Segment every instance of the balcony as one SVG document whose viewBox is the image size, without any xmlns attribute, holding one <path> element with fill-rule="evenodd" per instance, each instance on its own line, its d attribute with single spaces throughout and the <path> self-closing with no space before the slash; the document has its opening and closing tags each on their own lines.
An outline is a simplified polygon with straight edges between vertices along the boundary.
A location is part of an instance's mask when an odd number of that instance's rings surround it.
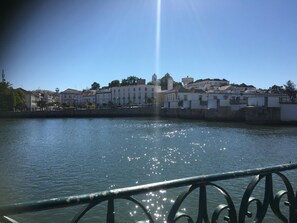
<svg viewBox="0 0 297 223">
<path fill-rule="evenodd" d="M 262 222 L 269 212 L 275 217 L 275 221 L 296 223 L 297 217 L 296 208 L 297 196 L 295 193 L 296 188 L 285 174 L 293 170 L 296 176 L 297 163 L 268 167 L 216 174 L 199 176 L 154 183 L 82 195 L 50 199 L 25 203 L 18 203 L 0 207 L 0 222 L 5 223 L 16 223 L 16 217 L 21 214 L 35 212 L 41 212 L 52 209 L 54 211 L 67 209 L 76 206 L 82 209 L 77 211 L 69 222 L 74 223 L 82 221 L 85 216 L 95 208 L 100 207 L 106 212 L 100 222 L 105 221 L 109 223 L 117 222 L 119 220 L 126 222 L 131 222 L 124 219 L 117 219 L 118 214 L 121 210 L 116 209 L 116 203 L 124 200 L 126 204 L 130 203 L 137 207 L 142 219 L 134 219 L 134 222 L 157 222 L 158 216 L 153 213 L 145 202 L 136 198 L 149 193 L 164 193 L 172 190 L 181 189 L 182 191 L 178 193 L 175 200 L 173 200 L 165 213 L 165 219 L 161 220 L 169 223 L 178 222 L 226 222 L 239 223 L 248 221 L 258 222 Z M 238 190 L 228 190 L 223 188 L 224 182 L 229 181 L 234 181 L 239 179 L 243 183 L 240 188 L 244 188 L 237 206 L 235 205 L 234 194 L 238 194 Z M 188 213 L 184 205 L 189 205 L 187 198 L 195 194 L 194 199 L 198 202 L 190 203 L 191 206 L 197 203 L 198 207 L 195 212 Z M 220 201 L 214 205 L 214 209 L 209 209 L 209 193 L 217 192 L 215 196 L 220 197 Z M 274 191 L 280 186 L 280 190 Z M 48 216 L 43 222 L 51 216 Z"/>
</svg>

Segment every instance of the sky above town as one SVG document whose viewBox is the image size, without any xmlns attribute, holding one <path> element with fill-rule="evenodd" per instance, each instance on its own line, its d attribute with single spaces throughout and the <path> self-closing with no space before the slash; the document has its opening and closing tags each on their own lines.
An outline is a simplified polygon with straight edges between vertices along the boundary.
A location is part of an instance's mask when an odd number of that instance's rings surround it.
<svg viewBox="0 0 297 223">
<path fill-rule="evenodd" d="M 0 69 L 5 71 L 6 79 L 16 88 L 20 87 L 29 90 L 41 89 L 54 90 L 58 88 L 62 91 L 68 88 L 81 90 L 90 87 L 93 82 L 97 82 L 103 87 L 113 80 L 121 80 L 129 76 L 136 76 L 150 81 L 155 72 L 159 79 L 168 72 L 178 83 L 183 77 L 190 76 L 195 80 L 206 78 L 224 78 L 233 83 L 239 84 L 243 83 L 253 85 L 258 88 L 268 88 L 275 84 L 283 85 L 289 80 L 297 83 L 297 0 L 250 0 L 246 1 L 232 0 L 81 0 L 59 0 L 45 1 L 41 0 L 7 1 L 1 0 Z"/>
</svg>

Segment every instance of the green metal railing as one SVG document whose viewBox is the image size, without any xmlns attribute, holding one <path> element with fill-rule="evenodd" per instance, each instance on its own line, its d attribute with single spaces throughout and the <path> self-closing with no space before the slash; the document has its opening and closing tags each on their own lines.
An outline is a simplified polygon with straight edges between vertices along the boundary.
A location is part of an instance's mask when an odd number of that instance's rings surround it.
<svg viewBox="0 0 297 223">
<path fill-rule="evenodd" d="M 143 222 L 156 222 L 151 212 L 140 202 L 133 197 L 137 195 L 155 191 L 166 190 L 181 187 L 187 187 L 184 191 L 178 195 L 168 213 L 166 222 L 170 223 L 177 222 L 182 219 L 189 223 L 194 222 L 218 222 L 220 218 L 227 222 L 244 222 L 249 218 L 254 220 L 254 222 L 262 222 L 266 215 L 269 206 L 275 215 L 281 222 L 286 222 L 297 223 L 296 208 L 297 196 L 294 192 L 292 184 L 282 172 L 297 169 L 297 163 L 294 164 L 285 164 L 276 166 L 239 171 L 185 178 L 125 188 L 111 190 L 89 194 L 51 199 L 25 203 L 18 203 L 0 207 L 0 222 L 5 223 L 15 223 L 11 216 L 24 213 L 41 211 L 67 207 L 81 205 L 82 209 L 73 217 L 71 223 L 79 222 L 87 212 L 102 202 L 107 202 L 106 222 L 115 223 L 115 209 L 114 202 L 118 199 L 125 199 L 139 206 L 142 210 L 147 219 Z M 230 195 L 223 187 L 221 187 L 215 182 L 245 177 L 252 176 L 252 179 L 246 188 L 241 200 L 238 212 Z M 195 219 L 188 214 L 181 211 L 181 207 L 186 198 L 195 190 L 199 190 L 199 195 L 198 200 L 199 204 L 198 213 Z M 217 205 L 217 206 L 210 216 L 208 213 L 207 206 L 208 202 L 207 197 L 207 192 L 209 188 L 217 190 L 223 195 L 224 199 L 223 203 Z M 258 183 L 263 181 L 265 186 L 263 191 L 264 197 L 261 199 L 251 196 Z M 273 179 L 273 175 L 277 176 L 282 183 L 285 189 L 274 193 Z M 280 208 L 283 201 L 287 208 L 286 215 Z M 249 208 L 252 204 L 256 207 L 255 214 L 251 213 Z"/>
</svg>

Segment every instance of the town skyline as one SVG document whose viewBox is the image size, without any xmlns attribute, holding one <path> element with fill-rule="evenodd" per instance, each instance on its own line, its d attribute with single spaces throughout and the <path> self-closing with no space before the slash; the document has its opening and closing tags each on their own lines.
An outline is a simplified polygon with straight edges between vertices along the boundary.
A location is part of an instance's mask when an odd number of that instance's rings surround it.
<svg viewBox="0 0 297 223">
<path fill-rule="evenodd" d="M 98 82 L 102 86 L 107 86 L 111 80 L 121 80 L 129 76 L 135 76 L 150 80 L 152 74 L 156 73 L 159 78 L 168 72 L 178 83 L 183 77 L 190 76 L 196 80 L 210 78 L 227 79 L 232 83 L 253 85 L 258 88 L 266 89 L 274 85 L 283 86 L 289 79 L 296 83 L 297 65 L 297 28 L 297 2 L 291 0 L 285 3 L 265 0 L 260 2 L 255 0 L 244 2 L 232 0 L 224 3 L 215 1 L 168 0 L 142 1 L 129 0 L 124 2 L 115 0 L 107 1 L 71 1 L 37 1 L 33 0 L 19 1 L 5 1 L 1 2 L 1 25 L 3 32 L 0 38 L 0 68 L 5 70 L 7 81 L 13 84 L 14 88 L 23 88 L 28 90 L 43 89 L 84 89 L 94 82 Z"/>
<path fill-rule="evenodd" d="M 295 84 L 295 81 L 290 80 L 286 80 L 283 84 L 279 85 L 277 84 L 273 84 L 266 88 L 261 88 L 256 86 L 258 85 L 251 83 L 236 83 L 231 80 L 229 80 L 225 78 L 196 78 L 188 75 L 183 77 L 179 80 L 175 79 L 173 75 L 168 73 L 165 74 L 161 76 L 161 77 L 154 73 L 148 80 L 140 76 L 134 75 L 132 75 L 122 78 L 111 80 L 105 85 L 102 85 L 100 81 L 90 81 L 88 86 L 81 88 L 66 87 L 65 89 L 62 89 L 58 86 L 52 89 L 46 88 L 41 88 L 41 87 L 34 89 L 28 89 L 21 87 L 15 87 L 13 83 L 12 83 L 8 80 L 5 71 L 3 77 L 3 73 L 4 69 L 2 71 L 2 81 L 4 80 L 3 79 L 10 84 L 13 88 L 18 89 L 16 88 L 21 88 L 28 91 L 41 90 L 57 91 L 55 90 L 59 89 L 60 92 L 64 91 L 68 89 L 72 89 L 80 91 L 86 90 L 90 90 L 92 88 L 92 84 L 97 83 L 95 84 L 99 84 L 100 88 L 104 88 L 108 87 L 109 89 L 109 83 L 110 85 L 112 81 L 119 81 L 121 87 L 122 85 L 122 81 L 127 79 L 125 78 L 133 77 L 137 78 L 142 79 L 146 82 L 144 83 L 147 84 L 152 81 L 152 79 L 153 75 L 157 75 L 157 79 L 159 80 L 167 74 L 168 74 L 173 78 L 174 82 L 181 83 L 182 85 L 182 79 L 185 78 L 193 78 L 193 82 L 195 82 L 199 80 L 213 80 L 217 79 L 222 80 L 226 80 L 228 81 L 230 85 L 239 85 L 243 84 L 251 86 L 253 86 L 257 89 L 260 89 L 267 90 L 273 86 L 275 85 L 278 86 L 283 87 L 288 83 L 286 82 L 290 81 Z"/>
</svg>

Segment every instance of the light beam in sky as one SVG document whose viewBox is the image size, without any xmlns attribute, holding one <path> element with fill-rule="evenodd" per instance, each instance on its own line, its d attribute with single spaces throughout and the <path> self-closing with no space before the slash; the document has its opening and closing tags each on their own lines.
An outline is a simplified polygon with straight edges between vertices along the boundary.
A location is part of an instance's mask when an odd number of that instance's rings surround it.
<svg viewBox="0 0 297 223">
<path fill-rule="evenodd" d="M 159 74 L 160 58 L 160 44 L 161 26 L 161 0 L 157 0 L 157 7 L 156 24 L 156 47 L 155 66 L 155 70 L 156 74 Z"/>
</svg>

